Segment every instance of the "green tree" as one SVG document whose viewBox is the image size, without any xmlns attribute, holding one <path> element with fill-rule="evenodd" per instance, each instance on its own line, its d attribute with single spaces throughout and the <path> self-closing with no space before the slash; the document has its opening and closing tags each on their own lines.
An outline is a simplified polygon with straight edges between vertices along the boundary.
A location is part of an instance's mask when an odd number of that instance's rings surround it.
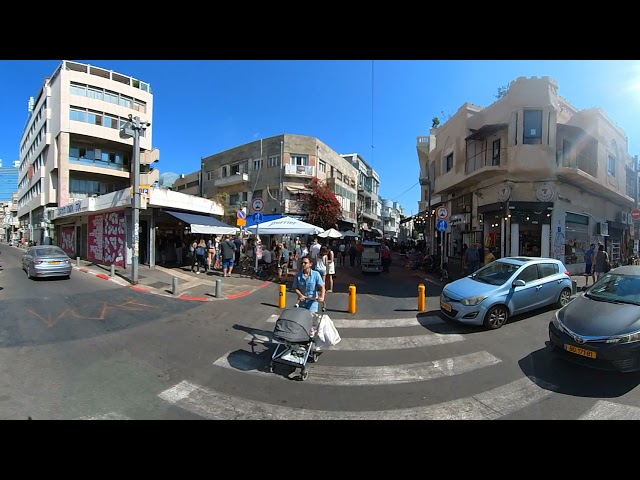
<svg viewBox="0 0 640 480">
<path fill-rule="evenodd" d="M 508 84 L 503 86 L 498 87 L 497 92 L 495 96 L 496 99 L 500 99 L 502 98 L 508 93 L 509 89 L 509 85 Z"/>
<path fill-rule="evenodd" d="M 342 206 L 326 182 L 321 181 L 317 178 L 313 178 L 308 185 L 311 190 L 311 194 L 306 194 L 301 197 L 305 208 L 308 213 L 308 221 L 312 224 L 327 229 L 337 227 L 337 223 L 342 215 Z"/>
</svg>

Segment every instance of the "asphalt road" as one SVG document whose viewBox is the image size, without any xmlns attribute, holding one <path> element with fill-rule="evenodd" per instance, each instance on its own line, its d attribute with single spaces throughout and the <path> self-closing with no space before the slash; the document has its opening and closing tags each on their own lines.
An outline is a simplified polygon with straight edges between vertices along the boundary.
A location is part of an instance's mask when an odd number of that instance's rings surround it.
<svg viewBox="0 0 640 480">
<path fill-rule="evenodd" d="M 547 309 L 513 319 L 496 332 L 461 326 L 441 319 L 437 311 L 440 287 L 410 271 L 392 269 L 392 273 L 365 277 L 356 270 L 339 269 L 335 292 L 328 295 L 328 312 L 342 336 L 342 342 L 322 354 L 317 363 L 309 362 L 307 381 L 296 381 L 299 373 L 281 365 L 271 374 L 269 365 L 274 346 L 269 339 L 280 311 L 277 284 L 241 298 L 216 302 L 188 302 L 133 290 L 75 271 L 70 280 L 28 280 L 19 263 L 20 251 L 0 245 L 0 306 L 0 419 L 282 419 L 640 419 L 639 375 L 612 374 L 583 369 L 555 358 L 546 350 L 547 325 L 555 309 Z M 417 296 L 419 284 L 426 285 L 427 311 L 417 312 Z M 357 313 L 349 314 L 349 285 L 356 286 Z M 292 306 L 296 296 L 287 293 L 287 306 Z"/>
</svg>

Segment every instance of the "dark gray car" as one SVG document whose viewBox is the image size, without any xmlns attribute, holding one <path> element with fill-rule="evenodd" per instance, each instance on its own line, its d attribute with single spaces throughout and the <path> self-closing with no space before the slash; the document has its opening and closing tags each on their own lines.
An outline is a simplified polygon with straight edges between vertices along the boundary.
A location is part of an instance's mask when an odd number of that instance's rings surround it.
<svg viewBox="0 0 640 480">
<path fill-rule="evenodd" d="M 554 318 L 549 324 L 549 332 L 550 346 L 555 353 L 572 362 L 592 368 L 624 372 L 640 371 L 640 266 L 621 266 L 608 272 L 585 292 L 555 313 Z"/>
</svg>

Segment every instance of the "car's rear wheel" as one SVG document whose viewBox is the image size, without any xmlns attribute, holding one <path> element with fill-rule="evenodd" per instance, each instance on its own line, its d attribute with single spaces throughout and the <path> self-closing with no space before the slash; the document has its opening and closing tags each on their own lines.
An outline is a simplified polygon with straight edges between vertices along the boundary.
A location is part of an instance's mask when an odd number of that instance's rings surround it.
<svg viewBox="0 0 640 480">
<path fill-rule="evenodd" d="M 507 321 L 509 316 L 508 310 L 505 306 L 501 305 L 497 305 L 490 308 L 486 314 L 484 321 L 484 327 L 489 330 L 501 328 Z"/>
<path fill-rule="evenodd" d="M 571 299 L 571 290 L 568 288 L 566 288 L 561 291 L 557 303 L 557 308 L 561 308 L 569 303 Z"/>
</svg>

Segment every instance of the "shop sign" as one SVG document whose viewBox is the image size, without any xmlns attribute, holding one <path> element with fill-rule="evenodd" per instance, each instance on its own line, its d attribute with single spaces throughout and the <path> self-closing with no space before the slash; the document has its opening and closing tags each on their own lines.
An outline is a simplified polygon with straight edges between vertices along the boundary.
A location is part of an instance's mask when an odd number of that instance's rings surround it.
<svg viewBox="0 0 640 480">
<path fill-rule="evenodd" d="M 500 190 L 498 192 L 498 201 L 503 202 L 507 201 L 510 198 L 511 194 L 511 190 L 510 186 L 505 184 L 505 185 L 501 186 Z"/>
<path fill-rule="evenodd" d="M 548 202 L 553 200 L 555 196 L 555 192 L 552 186 L 546 185 L 541 185 L 536 192 L 536 197 L 539 201 L 544 202 Z"/>
</svg>

